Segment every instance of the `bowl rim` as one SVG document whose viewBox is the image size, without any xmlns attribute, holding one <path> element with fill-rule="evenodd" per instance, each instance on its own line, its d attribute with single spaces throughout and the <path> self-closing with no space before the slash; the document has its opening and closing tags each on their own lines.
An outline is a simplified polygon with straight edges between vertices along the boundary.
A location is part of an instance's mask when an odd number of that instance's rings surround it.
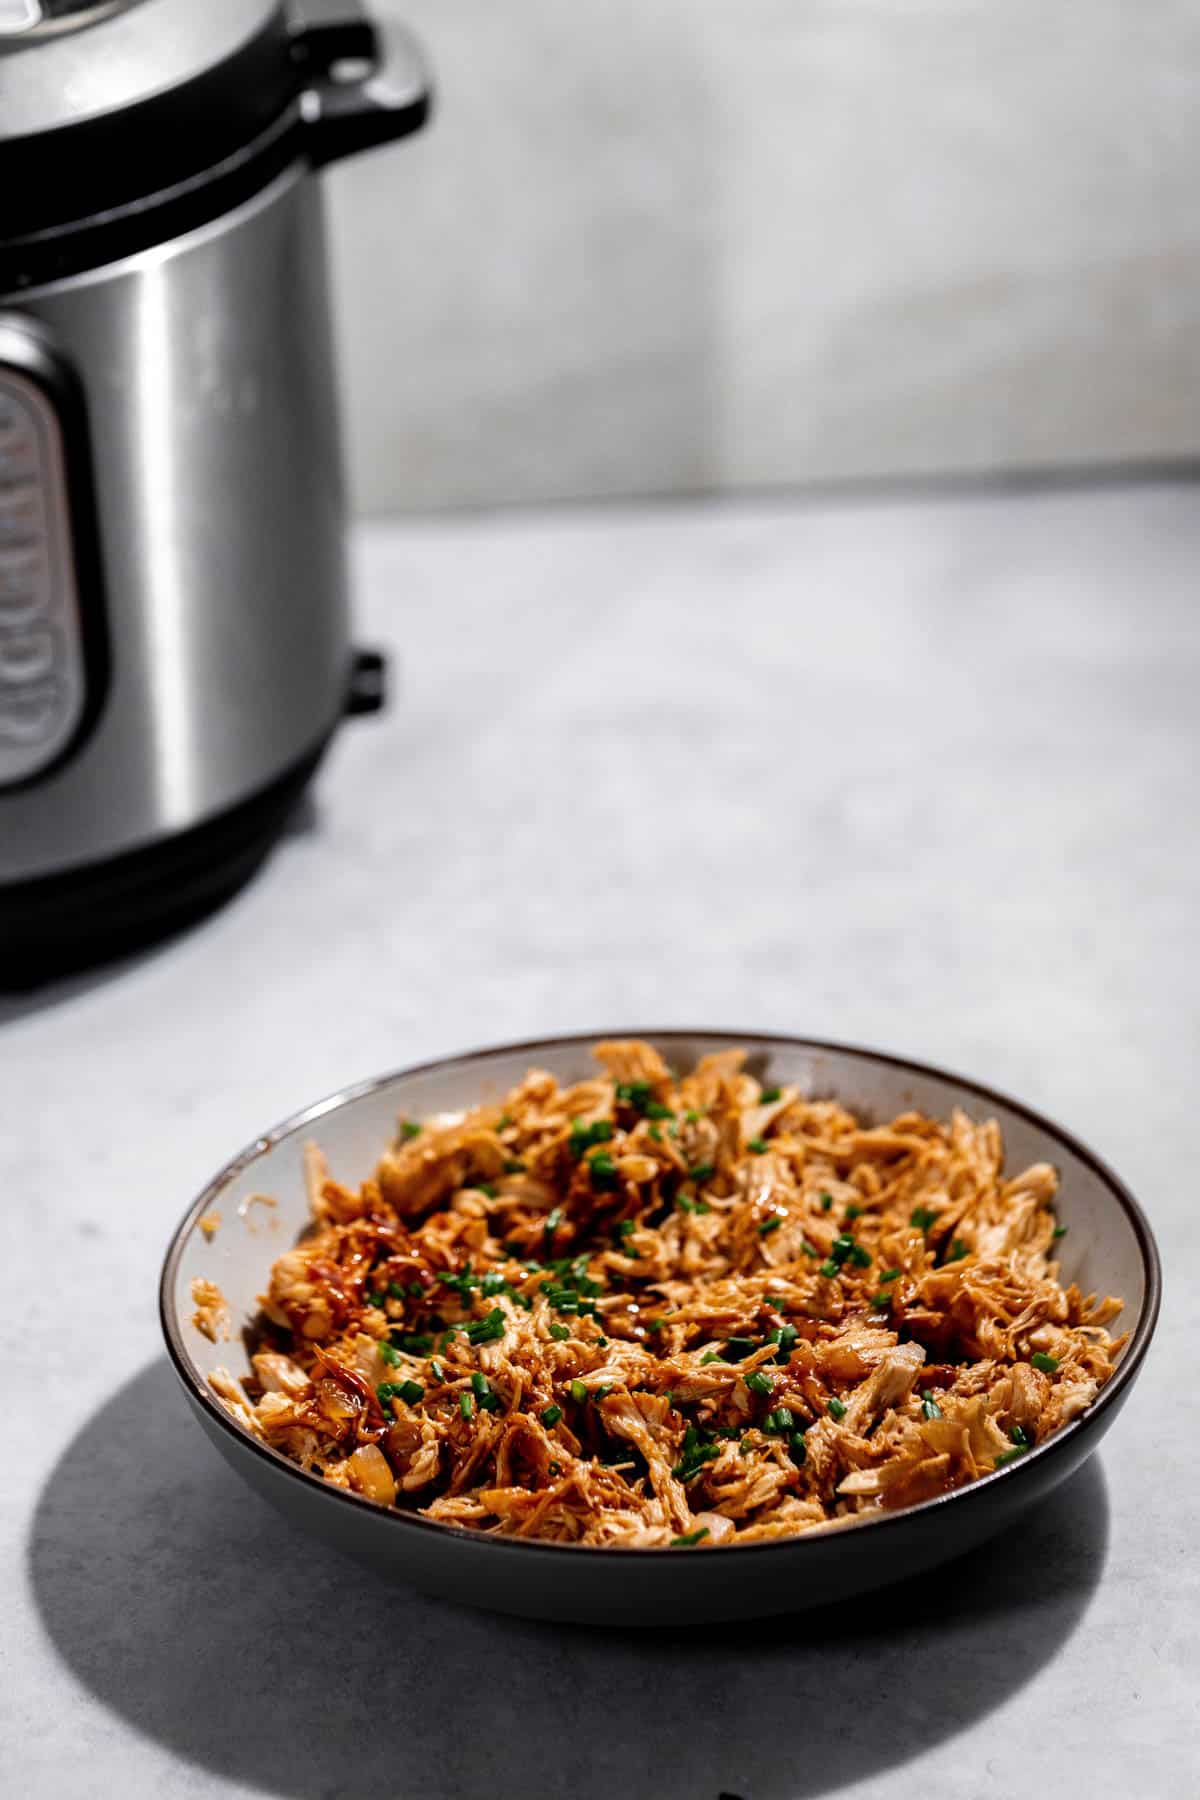
<svg viewBox="0 0 1200 1800">
<path fill-rule="evenodd" d="M 324 1116 L 402 1080 L 499 1057 L 590 1046 L 615 1037 L 640 1039 L 658 1046 L 704 1040 L 735 1047 L 776 1047 L 846 1056 L 953 1083 L 990 1105 L 1003 1107 L 1062 1144 L 1108 1188 L 1131 1225 L 1142 1263 L 1144 1293 L 1140 1311 L 1113 1375 L 1085 1411 L 1021 1457 L 962 1486 L 905 1508 L 848 1518 L 803 1533 L 729 1546 L 741 1555 L 792 1552 L 842 1537 L 843 1532 L 897 1528 L 954 1502 L 982 1497 L 996 1482 L 1019 1480 L 1033 1467 L 1063 1453 L 1106 1412 L 1116 1410 L 1144 1360 L 1158 1320 L 1162 1293 L 1161 1261 L 1153 1232 L 1141 1205 L 1115 1171 L 1087 1144 L 1044 1114 L 996 1088 L 936 1065 L 867 1046 L 786 1033 L 676 1027 L 559 1033 L 446 1054 L 358 1081 L 306 1106 L 264 1132 L 223 1165 L 191 1203 L 169 1241 L 159 1281 L 159 1318 L 170 1360 L 188 1395 L 237 1445 L 332 1503 L 356 1508 L 386 1529 L 413 1530 L 470 1545 L 500 1547 L 528 1555 L 637 1559 L 673 1556 L 674 1546 L 635 1547 L 575 1544 L 492 1534 L 387 1507 L 327 1482 L 253 1436 L 225 1410 L 191 1359 L 172 1303 L 178 1267 L 196 1224 L 230 1182 L 264 1154 Z"/>
</svg>

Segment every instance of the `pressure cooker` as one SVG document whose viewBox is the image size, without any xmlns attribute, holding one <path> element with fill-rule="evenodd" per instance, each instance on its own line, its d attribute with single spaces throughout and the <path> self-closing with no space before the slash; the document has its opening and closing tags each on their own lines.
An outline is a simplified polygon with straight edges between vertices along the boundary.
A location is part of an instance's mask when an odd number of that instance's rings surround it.
<svg viewBox="0 0 1200 1800">
<path fill-rule="evenodd" d="M 75 962 L 184 920 L 233 891 L 268 851 L 342 718 L 380 703 L 381 659 L 351 647 L 344 559 L 344 511 L 318 169 L 418 128 L 429 112 L 428 82 L 411 42 L 377 28 L 351 0 L 284 5 L 258 0 L 0 0 L 0 974 L 57 959 Z"/>
</svg>

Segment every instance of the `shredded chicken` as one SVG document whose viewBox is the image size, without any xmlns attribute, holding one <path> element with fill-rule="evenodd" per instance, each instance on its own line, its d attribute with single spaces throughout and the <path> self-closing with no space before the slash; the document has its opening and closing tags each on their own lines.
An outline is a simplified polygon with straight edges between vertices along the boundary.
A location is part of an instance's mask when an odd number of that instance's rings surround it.
<svg viewBox="0 0 1200 1800">
<path fill-rule="evenodd" d="M 192 1318 L 193 1326 L 212 1342 L 217 1342 L 219 1338 L 228 1339 L 230 1335 L 230 1313 L 225 1298 L 217 1284 L 202 1277 L 196 1277 L 191 1284 L 191 1296 L 196 1308 Z"/>
<path fill-rule="evenodd" d="M 957 1113 L 945 1124 L 913 1112 L 870 1126 L 836 1103 L 765 1084 L 746 1071 L 743 1052 L 723 1052 L 678 1075 L 645 1043 L 597 1045 L 601 1075 L 566 1088 L 535 1069 L 501 1102 L 423 1122 L 404 1120 L 375 1173 L 355 1191 L 332 1180 L 315 1146 L 304 1159 L 315 1224 L 272 1268 L 252 1377 L 239 1387 L 224 1370 L 212 1379 L 220 1398 L 250 1431 L 334 1484 L 435 1520 L 499 1534 L 601 1546 L 729 1545 L 801 1533 L 919 1502 L 981 1476 L 1042 1440 L 1093 1401 L 1124 1343 L 1104 1328 L 1121 1306 L 1058 1281 L 1055 1171 L 1043 1164 L 1006 1178 L 999 1127 Z M 216 1336 L 220 1295 L 196 1292 L 198 1328 Z"/>
</svg>

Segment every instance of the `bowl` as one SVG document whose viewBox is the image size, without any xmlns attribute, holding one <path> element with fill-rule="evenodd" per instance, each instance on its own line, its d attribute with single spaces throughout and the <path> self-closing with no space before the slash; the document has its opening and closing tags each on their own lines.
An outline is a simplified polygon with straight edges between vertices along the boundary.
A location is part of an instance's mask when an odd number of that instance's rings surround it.
<svg viewBox="0 0 1200 1800">
<path fill-rule="evenodd" d="M 1111 1426 L 1134 1384 L 1156 1323 L 1161 1281 L 1158 1254 L 1146 1218 L 1128 1190 L 1090 1149 L 1033 1110 L 960 1076 L 869 1049 L 755 1033 L 639 1032 L 681 1070 L 709 1052 L 745 1045 L 752 1071 L 775 1084 L 796 1084 L 810 1097 L 833 1097 L 871 1120 L 912 1108 L 946 1119 L 956 1106 L 975 1119 L 996 1117 L 1003 1131 L 1009 1169 L 1049 1160 L 1061 1173 L 1056 1212 L 1069 1229 L 1060 1254 L 1063 1280 L 1125 1298 L 1119 1326 L 1132 1334 L 1109 1381 L 1086 1412 L 1017 1460 L 960 1489 L 906 1509 L 802 1536 L 698 1552 L 577 1546 L 498 1537 L 383 1508 L 320 1480 L 255 1439 L 220 1405 L 207 1380 L 215 1368 L 250 1373 L 242 1329 L 254 1319 L 271 1264 L 309 1223 L 302 1146 L 315 1137 L 335 1175 L 355 1185 L 372 1169 L 401 1115 L 420 1117 L 498 1097 L 536 1064 L 567 1083 L 595 1070 L 588 1053 L 602 1033 L 552 1038 L 449 1057 L 359 1084 L 307 1108 L 263 1135 L 226 1165 L 193 1203 L 170 1242 L 160 1283 L 161 1319 L 170 1357 L 201 1428 L 230 1465 L 289 1520 L 381 1574 L 454 1601 L 551 1620 L 632 1625 L 719 1621 L 784 1613 L 840 1600 L 914 1574 L 970 1549 L 1010 1523 L 1073 1472 Z M 230 1341 L 211 1342 L 193 1325 L 192 1281 L 199 1276 L 218 1283 L 233 1315 Z"/>
</svg>

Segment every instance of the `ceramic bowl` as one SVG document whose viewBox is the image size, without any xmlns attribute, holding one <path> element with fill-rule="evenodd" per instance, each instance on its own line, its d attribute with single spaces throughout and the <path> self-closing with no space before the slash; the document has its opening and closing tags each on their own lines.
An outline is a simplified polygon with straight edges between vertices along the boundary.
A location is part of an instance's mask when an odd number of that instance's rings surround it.
<svg viewBox="0 0 1200 1800">
<path fill-rule="evenodd" d="M 199 1424 L 232 1467 L 294 1523 L 387 1576 L 452 1600 L 554 1620 L 633 1624 L 714 1621 L 782 1613 L 835 1601 L 921 1571 L 971 1548 L 1035 1504 L 1091 1454 L 1127 1399 L 1150 1342 L 1159 1306 L 1160 1268 L 1153 1237 L 1141 1209 L 1119 1179 L 1083 1144 L 1025 1106 L 959 1076 L 866 1049 L 753 1033 L 645 1032 L 678 1069 L 711 1051 L 744 1044 L 754 1072 L 774 1083 L 796 1084 L 809 1096 L 835 1098 L 869 1119 L 884 1119 L 910 1107 L 946 1119 L 953 1108 L 1000 1121 L 1010 1170 L 1044 1159 L 1060 1170 L 1059 1216 L 1068 1229 L 1060 1250 L 1063 1279 L 1126 1301 L 1118 1327 L 1132 1333 L 1112 1377 L 1088 1411 L 1029 1453 L 975 1483 L 917 1506 L 815 1534 L 707 1551 L 633 1550 L 549 1544 L 485 1535 L 385 1509 L 325 1483 L 252 1438 L 218 1403 L 206 1379 L 218 1365 L 242 1375 L 250 1370 L 239 1330 L 254 1317 L 272 1260 L 295 1240 L 309 1219 L 301 1161 L 305 1140 L 318 1140 L 334 1175 L 354 1185 L 374 1166 L 400 1114 L 417 1117 L 499 1096 L 535 1064 L 568 1083 L 594 1070 L 588 1050 L 599 1034 L 556 1038 L 455 1056 L 369 1081 L 314 1104 L 263 1135 L 225 1166 L 194 1202 L 171 1240 L 161 1280 L 161 1319 L 171 1359 Z M 230 1342 L 210 1343 L 192 1324 L 191 1282 L 198 1276 L 215 1280 L 230 1305 L 235 1326 Z M 223 1222 L 210 1238 L 199 1221 L 216 1210 Z"/>
</svg>

